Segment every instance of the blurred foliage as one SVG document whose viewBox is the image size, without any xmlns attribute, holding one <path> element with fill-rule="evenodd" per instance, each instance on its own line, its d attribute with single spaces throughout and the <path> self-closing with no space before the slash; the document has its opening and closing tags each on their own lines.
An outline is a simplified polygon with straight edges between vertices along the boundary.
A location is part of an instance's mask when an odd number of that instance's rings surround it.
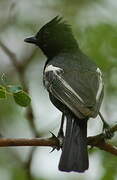
<svg viewBox="0 0 117 180">
<path fill-rule="evenodd" d="M 72 25 L 73 31 L 81 49 L 95 61 L 98 66 L 102 69 L 105 81 L 105 98 L 109 108 L 115 103 L 117 92 L 117 23 L 115 20 L 117 8 L 117 4 L 115 0 L 71 0 L 49 0 L 45 1 L 41 0 L 23 0 L 19 1 L 15 0 L 0 0 L 0 38 L 10 50 L 14 52 L 21 63 L 25 63 L 25 59 L 29 58 L 32 47 L 25 45 L 23 41 L 24 38 L 31 35 L 39 30 L 39 28 L 55 16 L 58 15 L 62 16 Z M 90 155 L 98 152 L 101 157 L 100 167 L 102 167 L 101 176 L 97 169 L 95 176 L 91 175 L 94 169 L 92 171 L 87 171 L 87 174 L 82 175 L 76 174 L 60 176 L 53 169 L 53 175 L 47 176 L 45 168 L 43 174 L 37 176 L 38 171 L 35 176 L 35 172 L 31 165 L 30 172 L 26 166 L 28 153 L 21 149 L 18 153 L 17 149 L 1 148 L 0 151 L 0 178 L 6 180 L 45 180 L 49 179 L 53 180 L 64 179 L 70 180 L 75 179 L 80 179 L 85 180 L 89 179 L 94 180 L 117 180 L 117 174 L 116 170 L 117 164 L 117 158 L 114 156 L 105 152 L 100 151 L 96 148 L 90 151 Z M 4 136 L 16 137 L 21 136 L 28 137 L 32 136 L 30 128 L 25 119 L 25 110 L 21 107 L 17 106 L 12 97 L 8 96 L 6 98 L 6 90 L 15 95 L 15 101 L 21 105 L 28 105 L 30 102 L 30 98 L 17 86 L 13 86 L 5 88 L 0 79 L 0 97 L 0 133 Z M 41 107 L 39 106 L 39 102 L 45 100 L 44 105 L 44 111 L 47 103 L 46 97 L 42 98 L 42 94 L 44 90 L 40 91 L 42 83 L 38 83 L 42 76 L 42 73 L 39 68 L 41 67 L 42 61 L 45 58 L 39 50 L 32 57 L 31 55 L 30 64 L 25 75 L 26 81 L 29 87 L 29 91 L 31 94 L 33 108 L 35 119 L 39 111 L 41 115 Z M 17 73 L 12 66 L 8 58 L 0 47 L 0 72 L 1 74 L 5 73 L 8 78 L 9 84 L 20 84 Z M 116 108 L 111 111 L 108 111 L 106 103 L 104 106 L 105 112 L 108 118 L 117 119 Z M 45 121 L 45 134 L 50 130 Z M 111 140 L 111 142 L 116 145 L 117 144 L 116 137 Z M 40 122 L 39 126 L 41 126 L 42 118 L 36 123 Z M 47 112 L 43 111 L 47 116 L 48 121 L 49 120 Z M 42 161 L 38 169 L 43 165 Z M 41 91 L 39 98 L 37 96 Z M 32 87 L 31 85 L 30 81 L 32 81 Z M 36 89 L 38 84 L 38 91 Z M 38 66 L 38 69 L 34 68 Z M 39 159 L 35 160 L 39 162 Z M 37 168 L 36 164 L 34 168 Z M 100 175 L 98 179 L 98 174 Z M 37 104 L 38 108 L 36 109 Z"/>
<path fill-rule="evenodd" d="M 6 89 L 2 86 L 0 84 L 0 99 L 5 99 L 6 97 Z"/>
<path fill-rule="evenodd" d="M 27 172 L 23 169 L 25 168 L 14 168 L 12 174 L 12 180 L 29 180 L 29 179 Z M 46 179 L 40 178 L 35 178 L 32 180 L 44 180 Z"/>
<path fill-rule="evenodd" d="M 115 180 L 115 178 L 117 174 L 117 157 L 111 155 L 107 153 L 102 152 L 104 153 L 102 153 L 103 162 L 103 166 L 105 169 L 104 170 L 104 174 L 102 178 L 102 180 L 111 180 L 109 179 L 114 180 Z"/>
<path fill-rule="evenodd" d="M 100 24 L 95 26 L 86 28 L 83 32 L 79 32 L 80 36 L 79 40 L 83 42 L 82 49 L 91 57 L 95 60 L 97 65 L 102 69 L 105 81 L 106 86 L 107 90 L 106 88 L 107 94 L 108 92 L 110 96 L 113 95 L 117 95 L 117 75 L 116 77 L 117 71 L 117 58 L 116 60 L 117 54 L 117 40 L 116 36 L 117 32 L 117 26 L 112 24 L 113 25 L 107 24 Z"/>
</svg>

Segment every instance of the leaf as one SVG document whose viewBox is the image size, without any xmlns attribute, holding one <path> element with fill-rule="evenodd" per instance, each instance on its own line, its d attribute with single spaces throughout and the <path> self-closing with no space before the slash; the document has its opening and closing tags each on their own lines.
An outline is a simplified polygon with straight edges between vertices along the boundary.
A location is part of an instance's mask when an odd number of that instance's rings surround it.
<svg viewBox="0 0 117 180">
<path fill-rule="evenodd" d="M 7 91 L 9 91 L 11 93 L 17 93 L 21 91 L 22 91 L 22 87 L 18 85 L 17 86 L 15 85 L 8 85 L 7 87 Z"/>
<path fill-rule="evenodd" d="M 25 107 L 29 105 L 31 101 L 31 99 L 26 92 L 22 91 L 15 93 L 13 93 L 13 95 L 14 99 L 17 104 L 21 106 Z"/>
</svg>

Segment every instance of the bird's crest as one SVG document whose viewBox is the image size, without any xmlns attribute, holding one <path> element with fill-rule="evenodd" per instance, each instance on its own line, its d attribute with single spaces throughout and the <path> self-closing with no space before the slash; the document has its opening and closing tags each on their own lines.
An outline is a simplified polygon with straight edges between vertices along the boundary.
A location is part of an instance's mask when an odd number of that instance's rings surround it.
<svg viewBox="0 0 117 180">
<path fill-rule="evenodd" d="M 45 25 L 55 25 L 62 24 L 66 24 L 65 20 L 64 22 L 63 19 L 63 18 L 59 16 L 57 16 L 55 17 Z"/>
<path fill-rule="evenodd" d="M 45 25 L 44 27 L 56 27 L 59 28 L 57 27 L 62 28 L 65 30 L 71 30 L 70 25 L 68 25 L 66 21 L 64 21 L 62 17 L 58 16 L 55 17 L 50 21 L 46 24 Z"/>
</svg>

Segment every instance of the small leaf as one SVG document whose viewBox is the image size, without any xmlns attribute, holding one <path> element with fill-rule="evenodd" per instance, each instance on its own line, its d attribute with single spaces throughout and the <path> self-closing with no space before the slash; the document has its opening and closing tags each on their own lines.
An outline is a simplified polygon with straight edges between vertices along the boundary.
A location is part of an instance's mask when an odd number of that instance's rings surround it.
<svg viewBox="0 0 117 180">
<path fill-rule="evenodd" d="M 11 85 L 7 86 L 7 91 L 9 91 L 11 93 L 17 93 L 21 91 L 22 91 L 22 87 L 17 85 L 18 86 L 14 85 Z"/>
<path fill-rule="evenodd" d="M 22 91 L 19 92 L 15 93 L 14 92 L 13 96 L 16 103 L 21 106 L 25 107 L 29 105 L 31 101 L 31 99 L 26 92 Z"/>
<path fill-rule="evenodd" d="M 1 89 L 1 86 L 0 88 L 0 99 L 5 99 L 6 97 L 6 90 L 5 89 Z"/>
</svg>

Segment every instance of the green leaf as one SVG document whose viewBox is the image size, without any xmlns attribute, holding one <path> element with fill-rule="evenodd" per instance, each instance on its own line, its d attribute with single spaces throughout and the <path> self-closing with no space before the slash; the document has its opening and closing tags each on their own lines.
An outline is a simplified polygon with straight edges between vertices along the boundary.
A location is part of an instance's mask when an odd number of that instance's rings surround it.
<svg viewBox="0 0 117 180">
<path fill-rule="evenodd" d="M 19 92 L 15 93 L 14 92 L 13 96 L 16 103 L 21 106 L 25 107 L 29 105 L 31 101 L 31 99 L 26 92 L 22 91 Z"/>
<path fill-rule="evenodd" d="M 7 91 L 9 91 L 11 93 L 17 93 L 21 91 L 22 91 L 22 87 L 18 85 L 17 86 L 15 85 L 8 85 L 7 87 Z"/>
</svg>

